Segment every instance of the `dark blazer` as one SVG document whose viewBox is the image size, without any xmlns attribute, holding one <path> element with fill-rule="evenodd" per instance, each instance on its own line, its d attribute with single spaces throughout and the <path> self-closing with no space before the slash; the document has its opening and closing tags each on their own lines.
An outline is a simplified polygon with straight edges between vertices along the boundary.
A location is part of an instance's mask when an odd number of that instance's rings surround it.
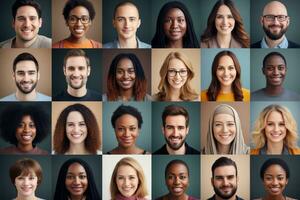
<svg viewBox="0 0 300 200">
<path fill-rule="evenodd" d="M 296 43 L 289 40 L 288 41 L 288 48 L 300 48 L 300 45 Z M 261 40 L 255 43 L 251 44 L 251 48 L 261 48 Z"/>
</svg>

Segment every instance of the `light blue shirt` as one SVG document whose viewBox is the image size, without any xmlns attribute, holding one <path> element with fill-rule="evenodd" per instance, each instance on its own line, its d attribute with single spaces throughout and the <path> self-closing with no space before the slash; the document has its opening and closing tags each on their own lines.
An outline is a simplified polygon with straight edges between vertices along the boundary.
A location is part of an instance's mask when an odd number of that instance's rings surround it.
<svg viewBox="0 0 300 200">
<path fill-rule="evenodd" d="M 284 35 L 283 41 L 281 43 L 274 47 L 275 48 L 288 48 L 288 41 L 286 37 Z M 261 40 L 261 48 L 270 48 L 266 42 L 265 37 Z"/>
<path fill-rule="evenodd" d="M 117 38 L 116 40 L 115 40 L 112 42 L 107 43 L 103 45 L 103 48 L 121 48 L 119 43 Z M 151 45 L 148 44 L 141 41 L 137 38 L 137 45 L 138 47 L 136 48 L 151 48 Z"/>
<path fill-rule="evenodd" d="M 37 91 L 37 95 L 35 100 L 32 101 L 51 101 L 51 97 L 48 96 L 41 93 L 38 93 Z M 16 98 L 16 94 L 14 93 L 12 94 L 7 96 L 0 99 L 0 101 L 21 101 Z"/>
</svg>

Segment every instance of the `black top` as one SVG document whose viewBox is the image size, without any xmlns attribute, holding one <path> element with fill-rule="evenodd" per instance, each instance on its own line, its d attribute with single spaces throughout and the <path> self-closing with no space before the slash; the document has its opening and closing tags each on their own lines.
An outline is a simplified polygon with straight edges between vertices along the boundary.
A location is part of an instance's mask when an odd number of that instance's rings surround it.
<svg viewBox="0 0 300 200">
<path fill-rule="evenodd" d="M 215 200 L 215 195 L 210 198 L 206 200 Z M 236 200 L 245 200 L 241 198 L 237 196 L 236 196 Z"/>
<path fill-rule="evenodd" d="M 300 45 L 296 43 L 289 40 L 288 41 L 288 48 L 300 48 Z M 261 48 L 261 40 L 255 43 L 251 44 L 251 48 Z"/>
<path fill-rule="evenodd" d="M 191 147 L 186 143 L 185 144 L 186 151 L 185 154 L 199 154 L 201 153 L 197 150 Z M 166 144 L 164 145 L 159 149 L 152 154 L 160 154 L 167 155 L 169 154 L 166 147 Z"/>
<path fill-rule="evenodd" d="M 147 154 L 147 151 L 145 150 L 140 154 Z M 110 151 L 105 154 L 111 154 L 111 151 Z"/>
<path fill-rule="evenodd" d="M 51 100 L 58 101 L 100 101 L 102 97 L 102 95 L 98 92 L 88 89 L 87 88 L 87 92 L 85 96 L 81 97 L 75 97 L 71 95 L 65 90 L 60 93 Z"/>
</svg>

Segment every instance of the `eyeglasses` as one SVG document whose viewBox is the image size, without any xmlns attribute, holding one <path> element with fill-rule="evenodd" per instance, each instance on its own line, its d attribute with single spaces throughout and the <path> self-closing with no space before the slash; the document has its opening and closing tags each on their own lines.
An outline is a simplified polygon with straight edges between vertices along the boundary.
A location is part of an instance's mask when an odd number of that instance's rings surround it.
<svg viewBox="0 0 300 200">
<path fill-rule="evenodd" d="M 285 20 L 289 17 L 285 15 L 265 15 L 263 16 L 266 20 L 271 22 L 272 20 L 272 22 L 275 21 L 276 17 L 279 22 L 287 21 Z"/>
<path fill-rule="evenodd" d="M 188 72 L 188 70 L 178 70 L 178 71 L 173 69 L 169 69 L 171 70 L 168 70 L 168 76 L 173 77 L 177 75 L 178 72 L 180 76 L 183 77 L 187 76 Z"/>
<path fill-rule="evenodd" d="M 78 17 L 74 15 L 68 17 L 68 21 L 70 24 L 74 24 L 78 22 L 78 20 L 80 20 L 82 24 L 86 24 L 90 22 L 90 17 L 88 16 L 84 16 L 86 15 L 79 17 Z"/>
</svg>

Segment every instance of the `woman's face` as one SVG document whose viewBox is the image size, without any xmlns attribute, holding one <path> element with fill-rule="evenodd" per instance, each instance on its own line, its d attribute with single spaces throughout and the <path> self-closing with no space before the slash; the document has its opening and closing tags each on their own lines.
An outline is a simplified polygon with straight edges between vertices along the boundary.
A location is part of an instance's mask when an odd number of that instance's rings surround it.
<svg viewBox="0 0 300 200">
<path fill-rule="evenodd" d="M 188 77 L 188 70 L 184 63 L 180 60 L 176 58 L 172 58 L 174 59 L 171 59 L 168 66 L 167 77 L 168 82 L 171 88 L 172 89 L 177 90 L 181 88 L 186 82 Z"/>
<path fill-rule="evenodd" d="M 36 189 L 38 184 L 38 179 L 34 171 L 31 171 L 31 173 L 27 175 L 22 174 L 16 177 L 15 180 L 15 185 L 18 195 L 23 197 L 27 197 L 34 196 L 35 194 Z"/>
<path fill-rule="evenodd" d="M 236 126 L 234 118 L 231 115 L 227 114 L 217 114 L 214 116 L 213 127 L 213 131 L 214 137 L 217 141 L 219 144 L 229 146 L 236 136 Z"/>
<path fill-rule="evenodd" d="M 231 34 L 231 33 L 234 28 L 235 24 L 235 20 L 228 6 L 224 5 L 221 5 L 218 10 L 216 16 L 215 20 L 215 24 L 218 34 L 223 35 L 227 35 Z"/>
<path fill-rule="evenodd" d="M 137 173 L 135 169 L 130 166 L 126 165 L 123 165 L 119 167 L 117 171 L 116 180 L 117 187 L 120 193 L 125 197 L 130 197 L 134 195 L 135 194 L 139 184 L 139 181 Z"/>
<path fill-rule="evenodd" d="M 115 132 L 116 136 L 119 146 L 123 147 L 124 148 L 128 148 L 134 145 L 135 145 L 137 139 L 139 134 L 140 129 L 138 127 L 138 119 L 133 116 L 129 114 L 124 114 L 116 120 L 115 125 Z"/>
<path fill-rule="evenodd" d="M 266 121 L 265 130 L 265 134 L 268 142 L 271 143 L 279 143 L 277 142 L 283 143 L 283 141 L 287 134 L 287 130 L 285 124 L 285 122 L 281 113 L 277 111 L 272 111 L 269 115 Z"/>
<path fill-rule="evenodd" d="M 18 142 L 19 145 L 23 146 L 32 145 L 32 143 L 36 136 L 36 127 L 34 122 L 31 117 L 32 116 L 26 115 L 24 116 L 23 116 L 16 130 L 16 138 Z"/>
<path fill-rule="evenodd" d="M 288 184 L 288 180 L 286 176 L 286 172 L 284 170 L 280 165 L 275 164 L 268 167 L 264 174 L 263 181 L 264 186 L 266 191 L 269 195 L 274 196 L 282 195 L 287 184 Z"/>
<path fill-rule="evenodd" d="M 136 76 L 135 69 L 131 60 L 127 58 L 123 58 L 125 59 L 121 59 L 118 63 L 116 71 L 116 79 L 117 83 L 120 88 L 121 89 L 127 91 L 125 90 L 133 89 L 134 83 L 135 85 Z"/>
<path fill-rule="evenodd" d="M 81 113 L 77 111 L 74 111 L 70 112 L 66 120 L 66 134 L 71 144 L 79 144 L 83 143 L 87 136 L 87 127 L 84 119 Z"/>
<path fill-rule="evenodd" d="M 185 194 L 185 192 L 189 185 L 189 178 L 188 171 L 185 165 L 178 163 L 170 166 L 167 172 L 166 179 L 166 184 L 171 195 L 172 194 L 174 196 L 181 196 Z"/>
<path fill-rule="evenodd" d="M 219 59 L 219 63 L 216 70 L 216 74 L 217 78 L 221 85 L 221 87 L 227 87 L 231 86 L 234 81 L 236 77 L 237 72 L 233 61 L 231 57 L 226 55 L 227 56 L 223 56 Z"/>
<path fill-rule="evenodd" d="M 70 11 L 68 21 L 67 19 L 67 23 L 66 23 L 69 28 L 71 34 L 74 38 L 78 39 L 85 38 L 85 36 L 91 24 L 91 20 L 89 14 L 89 12 L 85 7 L 81 6 L 77 6 Z"/>
<path fill-rule="evenodd" d="M 172 42 L 182 41 L 185 34 L 186 34 L 187 26 L 186 19 L 184 14 L 180 9 L 176 8 L 172 8 L 166 13 L 163 26 L 164 32 L 167 38 Z"/>
<path fill-rule="evenodd" d="M 77 163 L 74 163 L 69 166 L 66 176 L 65 183 L 66 188 L 72 197 L 82 197 L 86 191 L 88 186 L 88 182 L 86 170 L 85 169 L 81 164 Z"/>
</svg>

